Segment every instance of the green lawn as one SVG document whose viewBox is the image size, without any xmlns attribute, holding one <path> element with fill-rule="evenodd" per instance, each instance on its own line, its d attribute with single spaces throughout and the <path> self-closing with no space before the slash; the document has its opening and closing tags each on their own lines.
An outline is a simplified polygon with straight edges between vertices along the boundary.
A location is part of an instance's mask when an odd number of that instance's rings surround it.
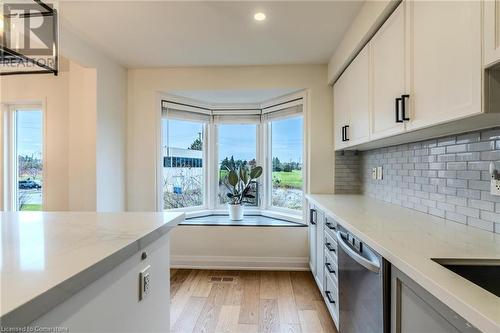
<svg viewBox="0 0 500 333">
<path fill-rule="evenodd" d="M 291 172 L 283 172 L 285 171 L 277 172 L 273 172 L 272 175 L 273 183 L 276 183 L 276 181 L 279 181 L 279 186 L 282 187 L 297 188 L 301 188 L 303 183 L 302 176 L 302 170 L 294 170 Z"/>
<path fill-rule="evenodd" d="M 283 172 L 285 171 L 277 172 L 273 172 L 272 175 L 273 183 L 275 183 L 278 179 L 280 187 L 297 188 L 298 189 L 302 188 L 303 181 L 302 178 L 302 170 L 294 170 L 291 172 Z M 220 170 L 219 178 L 224 180 L 227 175 L 228 171 L 226 170 Z"/>
<path fill-rule="evenodd" d="M 41 211 L 42 209 L 42 208 L 41 204 L 24 204 L 21 209 L 21 211 Z"/>
</svg>

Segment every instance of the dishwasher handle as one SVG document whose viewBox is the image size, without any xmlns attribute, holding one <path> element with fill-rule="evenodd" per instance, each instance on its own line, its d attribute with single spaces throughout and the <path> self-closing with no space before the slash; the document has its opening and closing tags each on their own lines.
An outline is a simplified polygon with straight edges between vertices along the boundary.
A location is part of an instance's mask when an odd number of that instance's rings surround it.
<svg viewBox="0 0 500 333">
<path fill-rule="evenodd" d="M 338 243 L 348 256 L 367 269 L 375 273 L 379 273 L 380 269 L 380 265 L 379 261 L 375 258 L 372 260 L 367 259 L 362 256 L 355 251 L 346 243 L 342 234 L 340 231 L 337 231 L 337 237 Z"/>
</svg>

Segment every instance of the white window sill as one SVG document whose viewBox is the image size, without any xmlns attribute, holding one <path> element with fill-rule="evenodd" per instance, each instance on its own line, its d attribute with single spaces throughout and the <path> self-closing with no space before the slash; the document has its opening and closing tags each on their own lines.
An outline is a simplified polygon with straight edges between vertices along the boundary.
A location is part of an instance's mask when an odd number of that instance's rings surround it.
<svg viewBox="0 0 500 333">
<path fill-rule="evenodd" d="M 291 222 L 304 224 L 302 215 L 302 211 L 299 211 L 298 214 L 291 214 L 287 212 L 269 210 L 251 209 L 246 209 L 244 214 L 248 216 L 262 216 L 286 221 Z M 186 219 L 198 217 L 210 216 L 217 215 L 228 215 L 227 209 L 216 209 L 212 210 L 204 209 L 197 210 L 185 211 Z"/>
</svg>

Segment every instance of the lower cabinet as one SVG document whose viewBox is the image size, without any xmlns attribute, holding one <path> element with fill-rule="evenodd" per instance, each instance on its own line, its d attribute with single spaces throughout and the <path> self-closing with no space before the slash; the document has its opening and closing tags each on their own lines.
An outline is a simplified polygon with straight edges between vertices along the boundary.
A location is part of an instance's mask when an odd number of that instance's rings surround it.
<svg viewBox="0 0 500 333">
<path fill-rule="evenodd" d="M 398 333 L 435 332 L 446 333 L 475 333 L 480 331 L 474 327 L 416 283 L 396 268 L 392 266 L 391 273 L 391 333 Z"/>
<path fill-rule="evenodd" d="M 323 297 L 328 310 L 338 330 L 339 309 L 338 304 L 337 253 L 336 230 L 336 222 L 313 205 L 309 204 L 308 222 L 309 254 L 309 265 L 314 278 Z"/>
</svg>

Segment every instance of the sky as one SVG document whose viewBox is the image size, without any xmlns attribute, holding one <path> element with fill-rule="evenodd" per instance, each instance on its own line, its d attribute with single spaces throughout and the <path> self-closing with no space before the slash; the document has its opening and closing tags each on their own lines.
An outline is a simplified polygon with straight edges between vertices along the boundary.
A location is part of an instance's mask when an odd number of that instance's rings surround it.
<svg viewBox="0 0 500 333">
<path fill-rule="evenodd" d="M 38 158 L 42 158 L 42 149 L 43 145 L 42 140 L 42 111 L 20 111 L 16 112 L 17 138 L 17 145 L 18 155 L 23 155 L 33 156 Z"/>
<path fill-rule="evenodd" d="M 303 126 L 303 117 L 294 117 L 272 122 L 272 147 L 273 157 L 277 157 L 283 162 L 302 162 L 303 140 L 302 136 Z M 219 134 L 219 155 L 221 158 L 233 155 L 235 159 L 239 159 L 250 160 L 256 157 L 256 124 L 224 124 L 219 126 L 218 130 Z M 162 124 L 163 128 L 163 145 L 169 144 L 171 147 L 182 148 L 188 148 L 194 141 L 202 131 L 202 124 L 200 123 L 176 120 L 164 120 Z M 167 126 L 170 126 L 170 131 L 167 131 Z"/>
</svg>

